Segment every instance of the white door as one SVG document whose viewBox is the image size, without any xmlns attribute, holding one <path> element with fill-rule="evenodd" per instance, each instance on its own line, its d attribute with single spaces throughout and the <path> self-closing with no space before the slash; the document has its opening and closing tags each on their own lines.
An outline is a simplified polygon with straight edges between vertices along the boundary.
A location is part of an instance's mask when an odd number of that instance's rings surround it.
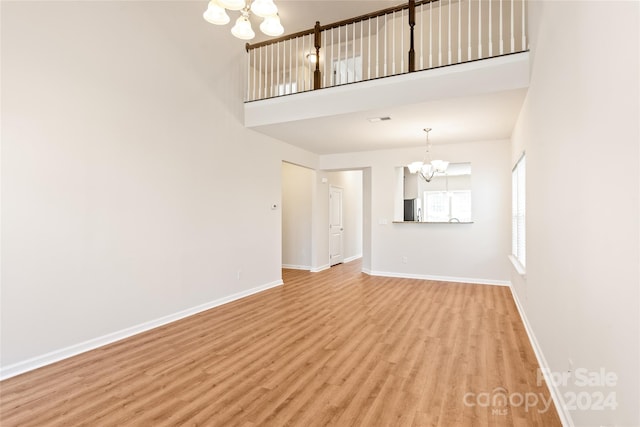
<svg viewBox="0 0 640 427">
<path fill-rule="evenodd" d="M 330 186 L 330 199 L 329 203 L 330 211 L 329 215 L 330 241 L 330 265 L 332 266 L 343 262 L 343 208 L 342 204 L 343 198 L 343 189 L 338 187 Z"/>
</svg>

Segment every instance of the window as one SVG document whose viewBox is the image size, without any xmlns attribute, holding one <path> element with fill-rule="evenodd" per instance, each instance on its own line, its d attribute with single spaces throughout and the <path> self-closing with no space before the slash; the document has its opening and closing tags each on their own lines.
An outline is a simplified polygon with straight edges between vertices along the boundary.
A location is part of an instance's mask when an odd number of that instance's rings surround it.
<svg viewBox="0 0 640 427">
<path fill-rule="evenodd" d="M 524 153 L 512 171 L 512 256 L 520 263 L 522 267 L 526 267 L 526 219 L 525 186 L 526 168 L 525 157 Z"/>
<path fill-rule="evenodd" d="M 426 221 L 431 222 L 448 222 L 452 221 L 461 222 L 471 222 L 471 190 L 462 190 L 460 191 L 425 191 L 425 205 Z"/>
</svg>

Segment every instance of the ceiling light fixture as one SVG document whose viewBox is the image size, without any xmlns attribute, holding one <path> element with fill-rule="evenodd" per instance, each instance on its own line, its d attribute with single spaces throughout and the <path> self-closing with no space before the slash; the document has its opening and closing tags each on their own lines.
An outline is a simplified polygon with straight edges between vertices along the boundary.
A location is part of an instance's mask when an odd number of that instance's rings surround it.
<svg viewBox="0 0 640 427">
<path fill-rule="evenodd" d="M 272 0 L 210 0 L 206 11 L 204 12 L 203 17 L 206 21 L 215 25 L 225 25 L 230 22 L 230 18 L 226 10 L 241 11 L 241 16 L 235 21 L 235 25 L 231 28 L 231 33 L 236 37 L 243 40 L 250 40 L 255 37 L 255 33 L 251 27 L 250 14 L 251 13 L 264 19 L 260 26 L 261 31 L 265 34 L 273 37 L 278 36 L 284 33 L 284 29 L 280 21 L 277 7 Z"/>
<path fill-rule="evenodd" d="M 429 132 L 433 129 L 429 128 L 425 128 L 426 135 L 426 149 L 423 161 L 413 162 L 407 166 L 411 174 L 419 173 L 422 178 L 427 182 L 430 182 L 436 173 L 440 174 L 445 173 L 449 163 L 448 161 L 438 160 L 431 160 L 431 156 L 430 152 L 431 148 L 431 144 L 429 140 Z"/>
</svg>

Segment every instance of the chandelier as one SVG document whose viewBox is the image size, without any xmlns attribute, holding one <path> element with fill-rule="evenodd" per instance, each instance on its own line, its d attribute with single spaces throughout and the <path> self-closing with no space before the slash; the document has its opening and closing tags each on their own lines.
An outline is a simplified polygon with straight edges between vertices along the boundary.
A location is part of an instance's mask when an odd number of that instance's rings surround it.
<svg viewBox="0 0 640 427">
<path fill-rule="evenodd" d="M 250 40 L 255 37 L 255 33 L 252 28 L 249 18 L 251 13 L 264 19 L 259 28 L 263 33 L 269 36 L 278 36 L 284 33 L 284 27 L 281 25 L 277 7 L 272 0 L 210 0 L 207 9 L 203 15 L 204 19 L 208 22 L 217 25 L 225 25 L 231 20 L 226 10 L 236 11 L 240 11 L 241 15 L 236 21 L 231 30 L 232 34 L 239 39 Z"/>
<path fill-rule="evenodd" d="M 433 129 L 429 128 L 425 128 L 426 135 L 426 149 L 423 161 L 412 162 L 412 163 L 406 166 L 411 174 L 419 173 L 422 178 L 427 182 L 430 182 L 436 173 L 444 173 L 449 165 L 449 161 L 437 160 L 431 160 L 431 153 L 430 155 L 431 145 L 429 139 L 429 132 Z"/>
</svg>

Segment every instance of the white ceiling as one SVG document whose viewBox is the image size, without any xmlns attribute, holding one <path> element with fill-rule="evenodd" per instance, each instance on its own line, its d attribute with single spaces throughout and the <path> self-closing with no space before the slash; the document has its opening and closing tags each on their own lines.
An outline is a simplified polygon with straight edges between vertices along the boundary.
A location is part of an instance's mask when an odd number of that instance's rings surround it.
<svg viewBox="0 0 640 427">
<path fill-rule="evenodd" d="M 425 143 L 424 127 L 431 127 L 430 139 L 432 143 L 437 144 L 510 138 L 514 126 L 526 94 L 526 87 L 490 93 L 451 97 L 424 102 L 401 105 L 391 105 L 384 108 L 289 121 L 252 127 L 257 131 L 318 154 L 353 152 L 419 146 Z M 287 34 L 311 28 L 316 20 L 326 24 L 399 4 L 399 1 L 357 1 L 276 0 L 285 30 Z M 371 123 L 367 118 L 389 116 L 392 120 Z"/>
<path fill-rule="evenodd" d="M 324 154 L 388 149 L 423 145 L 425 141 L 425 133 L 421 129 L 431 126 L 430 141 L 435 144 L 502 139 L 509 139 L 526 93 L 526 88 L 496 93 L 460 98 L 454 98 L 367 111 L 294 121 L 262 126 L 255 128 L 260 132 L 315 153 Z M 367 118 L 389 116 L 391 120 L 371 123 Z"/>
</svg>

